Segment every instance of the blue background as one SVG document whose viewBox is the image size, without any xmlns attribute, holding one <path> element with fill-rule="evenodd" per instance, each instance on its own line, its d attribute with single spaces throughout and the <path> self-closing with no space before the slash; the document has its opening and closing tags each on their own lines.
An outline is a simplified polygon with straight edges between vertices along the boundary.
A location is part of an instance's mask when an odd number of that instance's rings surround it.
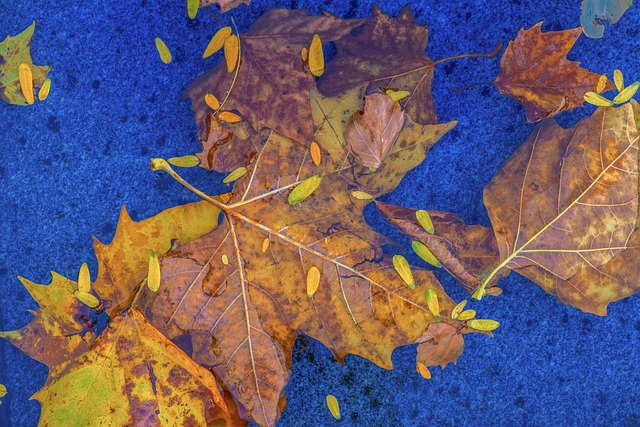
<svg viewBox="0 0 640 427">
<path fill-rule="evenodd" d="M 21 275 L 39 283 L 49 283 L 51 269 L 73 278 L 82 262 L 88 261 L 94 278 L 97 270 L 91 235 L 106 243 L 112 239 L 121 204 L 126 204 L 133 219 L 140 220 L 173 206 L 197 199 L 166 175 L 149 171 L 150 156 L 168 157 L 193 153 L 200 150 L 189 104 L 179 99 L 192 80 L 215 65 L 220 55 L 203 60 L 200 55 L 219 25 L 211 15 L 201 10 L 194 22 L 187 19 L 183 1 L 51 1 L 0 0 L 0 38 L 19 33 L 35 19 L 37 25 L 31 47 L 35 65 L 52 64 L 50 98 L 27 108 L 0 103 L 0 296 L 0 330 L 14 330 L 31 320 L 27 310 L 38 308 L 15 276 Z M 403 347 L 394 352 L 395 370 L 386 371 L 359 357 L 348 356 L 344 367 L 335 362 L 327 349 L 311 339 L 309 349 L 295 354 L 292 379 L 286 391 L 288 404 L 279 426 L 566 425 L 640 425 L 640 376 L 638 346 L 640 335 L 640 296 L 635 296 L 609 306 L 609 317 L 601 318 L 561 304 L 526 279 L 514 274 L 500 282 L 504 295 L 473 304 L 481 316 L 502 322 L 493 339 L 479 335 L 467 336 L 464 353 L 457 365 L 434 369 L 430 382 L 415 373 L 415 346 Z M 459 120 L 459 124 L 434 147 L 423 164 L 409 174 L 396 191 L 382 200 L 416 208 L 441 209 L 459 214 L 467 223 L 490 225 L 482 202 L 482 188 L 533 129 L 517 102 L 501 96 L 492 85 L 476 86 L 458 94 L 451 87 L 495 79 L 500 57 L 492 59 L 465 59 L 436 67 L 433 93 L 440 121 Z M 464 53 L 490 52 L 498 40 L 511 41 L 520 29 L 544 20 L 544 31 L 573 28 L 579 25 L 579 1 L 434 1 L 412 2 L 417 21 L 432 30 L 427 53 L 433 60 Z M 638 58 L 640 15 L 635 4 L 615 26 L 607 26 L 603 40 L 581 37 L 569 56 L 591 71 L 612 73 L 614 67 L 622 70 L 628 82 L 640 79 Z M 4 341 L 0 341 L 0 380 L 9 390 L 0 407 L 0 425 L 36 426 L 40 404 L 27 398 L 43 384 L 48 370 Z M 231 11 L 242 32 L 269 7 L 325 9 L 345 19 L 371 15 L 370 1 L 255 1 Z M 186 172 L 186 177 L 208 193 L 220 192 L 220 175 L 197 169 Z M 161 37 L 173 52 L 174 62 L 166 66 L 159 60 L 153 38 Z M 369 209 L 367 218 L 378 229 L 405 243 L 405 239 Z M 325 407 L 325 395 L 335 394 L 341 405 L 343 420 L 335 421 Z M 455 301 L 468 297 L 444 272 L 436 272 Z M 565 127 L 592 113 L 592 107 L 561 115 L 559 120 Z M 378 5 L 387 13 L 397 17 L 403 3 L 383 2 Z"/>
</svg>

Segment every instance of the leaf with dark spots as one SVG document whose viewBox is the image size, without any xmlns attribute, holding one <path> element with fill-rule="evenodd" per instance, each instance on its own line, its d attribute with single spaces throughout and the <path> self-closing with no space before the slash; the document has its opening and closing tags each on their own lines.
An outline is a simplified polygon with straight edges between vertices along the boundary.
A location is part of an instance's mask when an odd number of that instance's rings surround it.
<svg viewBox="0 0 640 427">
<path fill-rule="evenodd" d="M 450 362 L 455 364 L 463 352 L 464 340 L 461 332 L 451 325 L 444 323 L 435 323 L 430 325 L 420 338 L 417 341 L 418 345 L 416 363 L 422 363 L 427 367 L 440 365 L 443 369 Z"/>
</svg>

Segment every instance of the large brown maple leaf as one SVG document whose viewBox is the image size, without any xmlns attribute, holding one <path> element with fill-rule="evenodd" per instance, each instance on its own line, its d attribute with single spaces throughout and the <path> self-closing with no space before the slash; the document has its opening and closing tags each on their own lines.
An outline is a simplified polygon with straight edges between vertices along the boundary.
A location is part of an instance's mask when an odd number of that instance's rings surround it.
<svg viewBox="0 0 640 427">
<path fill-rule="evenodd" d="M 358 354 L 385 368 L 391 368 L 391 353 L 396 346 L 415 342 L 435 319 L 426 306 L 424 291 L 431 287 L 438 293 L 443 321 L 460 330 L 463 325 L 446 315 L 454 306 L 431 272 L 414 270 L 417 287 L 411 290 L 402 280 L 380 247 L 387 241 L 364 222 L 362 212 L 367 202 L 353 197 L 351 190 L 361 189 L 357 179 L 360 173 L 367 173 L 366 186 L 389 192 L 414 164 L 405 160 L 408 155 L 423 158 L 426 151 L 453 123 L 427 126 L 417 139 L 409 121 L 408 131 L 401 133 L 384 166 L 374 172 L 359 165 L 349 156 L 335 163 L 325 152 L 320 167 L 314 164 L 307 148 L 272 131 L 249 172 L 235 186 L 230 201 L 226 205 L 213 201 L 223 211 L 225 218 L 217 230 L 169 253 L 162 260 L 162 283 L 159 292 L 151 297 L 150 320 L 169 337 L 191 334 L 194 360 L 212 367 L 237 400 L 259 425 L 274 425 L 278 415 L 277 406 L 290 374 L 292 346 L 298 333 L 305 333 L 323 342 L 340 361 L 348 353 Z M 319 174 L 323 176 L 321 184 L 308 199 L 295 206 L 288 205 L 288 195 L 302 180 Z M 321 277 L 317 292 L 310 297 L 307 293 L 307 273 L 312 268 L 318 268 Z M 154 166 L 168 170 L 178 179 L 165 162 L 159 161 Z"/>
</svg>

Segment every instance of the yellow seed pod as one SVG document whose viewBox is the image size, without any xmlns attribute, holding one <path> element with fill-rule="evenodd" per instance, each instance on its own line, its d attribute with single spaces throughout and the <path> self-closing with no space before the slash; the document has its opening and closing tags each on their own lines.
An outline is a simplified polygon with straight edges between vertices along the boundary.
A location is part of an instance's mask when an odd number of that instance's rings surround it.
<svg viewBox="0 0 640 427">
<path fill-rule="evenodd" d="M 228 265 L 229 263 L 228 256 L 226 254 L 222 254 L 221 259 L 221 260 L 224 265 Z"/>
<path fill-rule="evenodd" d="M 269 247 L 270 245 L 270 240 L 269 238 L 265 238 L 262 243 L 262 249 L 261 247 L 262 253 L 265 253 Z"/>
<path fill-rule="evenodd" d="M 596 88 L 596 93 L 600 94 L 602 92 L 605 90 L 608 80 L 606 74 L 602 74 L 599 78 Z"/>
<path fill-rule="evenodd" d="M 166 64 L 167 64 L 171 63 L 172 59 L 172 55 L 169 49 L 165 43 L 159 38 L 155 38 L 155 44 L 161 60 Z"/>
<path fill-rule="evenodd" d="M 331 395 L 327 395 L 326 400 L 327 406 L 329 410 L 335 419 L 338 420 L 340 419 L 340 411 L 339 404 L 337 398 L 333 395 L 329 394 Z"/>
<path fill-rule="evenodd" d="M 375 197 L 374 196 L 370 194 L 363 191 L 357 190 L 351 192 L 351 196 L 359 200 L 371 200 Z"/>
<path fill-rule="evenodd" d="M 427 233 L 434 234 L 435 231 L 433 223 L 429 213 L 425 210 L 417 210 L 415 215 L 417 220 Z"/>
<path fill-rule="evenodd" d="M 22 62 L 19 66 L 19 80 L 22 93 L 26 100 L 29 105 L 34 104 L 33 80 L 32 71 L 29 65 Z"/>
<path fill-rule="evenodd" d="M 309 298 L 313 297 L 317 290 L 320 282 L 321 274 L 318 268 L 312 265 L 307 272 L 306 280 L 307 290 L 307 294 Z"/>
<path fill-rule="evenodd" d="M 173 157 L 166 160 L 171 164 L 175 166 L 186 168 L 194 167 L 200 164 L 199 158 L 195 155 L 184 155 L 186 156 Z"/>
<path fill-rule="evenodd" d="M 457 319 L 457 318 L 467 304 L 467 300 L 463 300 L 455 306 L 451 313 L 451 319 Z"/>
<path fill-rule="evenodd" d="M 78 278 L 78 289 L 80 292 L 89 293 L 91 289 L 91 285 L 90 274 L 88 266 L 86 263 L 83 263 L 79 271 Z"/>
<path fill-rule="evenodd" d="M 622 73 L 619 69 L 615 69 L 613 73 L 614 81 L 614 83 L 618 92 L 622 92 L 624 88 L 624 78 Z"/>
<path fill-rule="evenodd" d="M 427 379 L 431 379 L 431 374 L 429 370 L 424 363 L 420 362 L 419 361 L 416 365 L 416 370 L 423 378 Z"/>
<path fill-rule="evenodd" d="M 396 271 L 403 280 L 411 289 L 415 289 L 415 281 L 410 267 L 408 262 L 404 256 L 400 255 L 394 255 L 392 261 L 393 261 L 393 265 Z"/>
<path fill-rule="evenodd" d="M 232 73 L 235 69 L 238 63 L 239 47 L 239 40 L 238 36 L 232 34 L 225 40 L 224 45 L 224 54 L 228 73 Z"/>
<path fill-rule="evenodd" d="M 396 91 L 388 89 L 388 90 L 384 92 L 394 101 L 399 101 L 405 98 L 410 95 L 410 92 L 404 90 L 400 91 Z"/>
<path fill-rule="evenodd" d="M 308 51 L 308 63 L 310 72 L 313 76 L 320 77 L 324 73 L 325 67 L 324 57 L 321 40 L 318 34 L 314 34 L 313 38 Z"/>
<path fill-rule="evenodd" d="M 425 296 L 429 310 L 434 317 L 436 321 L 440 322 L 441 318 L 440 313 L 440 308 L 437 294 L 435 290 L 431 288 L 426 290 Z"/>
<path fill-rule="evenodd" d="M 216 32 L 210 41 L 203 54 L 203 59 L 210 56 L 219 50 L 223 48 L 226 40 L 231 36 L 232 32 L 232 28 L 227 26 L 222 28 Z"/>
<path fill-rule="evenodd" d="M 612 106 L 613 102 L 609 100 L 594 92 L 586 92 L 583 97 L 585 101 L 593 105 L 598 106 Z"/>
<path fill-rule="evenodd" d="M 155 251 L 151 251 L 148 264 L 147 286 L 152 292 L 156 292 L 160 288 L 161 275 L 160 266 L 158 258 Z"/>
<path fill-rule="evenodd" d="M 7 390 L 5 385 L 4 384 L 0 384 L 0 398 L 4 397 L 7 393 Z"/>
<path fill-rule="evenodd" d="M 412 248 L 417 255 L 425 261 L 435 267 L 440 268 L 442 267 L 442 265 L 428 248 L 422 242 L 416 241 L 412 241 Z"/>
<path fill-rule="evenodd" d="M 196 16 L 199 8 L 199 0 L 187 0 L 187 11 L 188 17 L 193 20 Z"/>
<path fill-rule="evenodd" d="M 500 326 L 499 322 L 489 319 L 475 319 L 467 321 L 467 325 L 471 328 L 481 331 L 492 331 L 496 329 Z"/>
<path fill-rule="evenodd" d="M 51 83 L 51 81 L 48 77 L 43 83 L 38 93 L 38 98 L 40 101 L 44 101 L 48 96 L 50 91 Z"/>
<path fill-rule="evenodd" d="M 241 166 L 237 168 L 224 178 L 223 181 L 224 184 L 228 184 L 235 181 L 239 179 L 245 175 L 247 171 L 246 168 Z"/>
<path fill-rule="evenodd" d="M 229 123 L 237 123 L 241 121 L 242 121 L 242 117 L 234 113 L 227 111 L 223 111 L 219 113 L 218 118 L 222 121 Z"/>
<path fill-rule="evenodd" d="M 100 301 L 92 294 L 84 292 L 76 291 L 75 290 L 74 295 L 80 302 L 91 308 L 95 308 L 99 306 L 100 305 Z"/>
<path fill-rule="evenodd" d="M 467 310 L 465 310 L 460 313 L 456 318 L 458 320 L 463 321 L 473 319 L 476 315 L 476 311 L 471 309 Z"/>
<path fill-rule="evenodd" d="M 204 95 L 204 100 L 207 106 L 213 110 L 216 111 L 220 109 L 221 104 L 217 97 L 210 93 L 208 93 Z"/>
<path fill-rule="evenodd" d="M 322 181 L 324 175 L 320 174 L 317 174 L 306 179 L 302 181 L 289 193 L 288 200 L 289 205 L 293 206 L 298 204 L 307 199 L 318 187 Z"/>
<path fill-rule="evenodd" d="M 640 82 L 635 82 L 624 89 L 611 101 L 615 104 L 621 104 L 628 101 L 635 96 L 636 92 L 637 92 L 640 85 Z"/>
<path fill-rule="evenodd" d="M 309 148 L 311 157 L 313 162 L 318 167 L 321 163 L 321 152 L 320 147 L 316 141 L 312 141 Z"/>
</svg>

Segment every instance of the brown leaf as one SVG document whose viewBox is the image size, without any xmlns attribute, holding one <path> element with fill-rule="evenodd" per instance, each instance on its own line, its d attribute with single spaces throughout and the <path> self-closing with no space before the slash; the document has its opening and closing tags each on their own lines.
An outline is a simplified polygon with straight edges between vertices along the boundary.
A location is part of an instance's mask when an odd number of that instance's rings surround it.
<svg viewBox="0 0 640 427">
<path fill-rule="evenodd" d="M 399 345 L 415 342 L 434 319 L 424 300 L 424 288 L 432 288 L 437 292 L 442 312 L 450 312 L 454 305 L 430 271 L 415 269 L 416 290 L 408 288 L 393 268 L 390 258 L 382 254 L 381 245 L 388 241 L 363 222 L 362 213 L 367 202 L 353 198 L 343 179 L 357 166 L 315 166 L 306 147 L 272 132 L 250 171 L 236 183 L 231 200 L 222 207 L 226 219 L 217 230 L 168 254 L 162 260 L 163 283 L 151 308 L 152 322 L 170 337 L 191 333 L 194 360 L 212 368 L 256 423 L 273 426 L 278 416 L 277 405 L 290 375 L 291 353 L 296 335 L 301 331 L 323 342 L 340 362 L 347 353 L 358 354 L 385 368 L 391 368 L 391 352 Z M 309 198 L 294 207 L 287 203 L 288 194 L 299 182 L 318 173 L 324 174 L 322 183 Z M 319 287 L 312 297 L 307 295 L 306 275 L 312 265 L 320 271 Z M 413 166 L 389 155 L 385 166 L 401 177 Z M 228 254 L 228 265 L 219 261 L 221 253 Z M 265 253 L 262 249 L 265 238 L 271 240 Z M 459 322 L 448 317 L 447 322 L 459 327 Z"/>
<path fill-rule="evenodd" d="M 541 29 L 542 21 L 527 30 L 521 29 L 516 39 L 510 42 L 501 60 L 499 74 L 494 83 L 501 93 L 516 100 L 524 106 L 527 120 L 532 123 L 554 115 L 562 111 L 582 106 L 584 101 L 583 96 L 587 91 L 595 91 L 600 75 L 579 67 L 580 63 L 567 60 L 566 56 L 582 32 L 582 28 L 543 33 Z M 612 83 L 608 82 L 606 90 L 613 89 Z"/>
<path fill-rule="evenodd" d="M 251 126 L 244 122 L 233 125 L 223 125 L 217 117 L 213 114 L 208 114 L 205 118 L 205 137 L 201 142 L 203 151 L 196 154 L 200 161 L 200 164 L 203 168 L 220 172 L 229 172 L 239 167 L 248 165 L 256 154 L 261 144 L 257 142 L 258 138 Z"/>
<path fill-rule="evenodd" d="M 347 150 L 355 157 L 357 162 L 363 166 L 374 168 L 380 167 L 392 148 L 403 126 L 405 119 L 405 115 L 398 102 L 393 102 L 387 94 L 374 93 L 365 97 L 365 105 L 363 113 L 355 113 L 349 121 L 346 134 Z"/>
<path fill-rule="evenodd" d="M 303 47 L 308 46 L 315 33 L 319 34 L 325 44 L 347 34 L 354 28 L 361 24 L 362 20 L 344 20 L 330 15 L 320 16 L 309 16 L 305 10 L 272 9 L 265 13 L 252 25 L 247 33 L 240 36 L 241 59 L 238 74 L 233 86 L 234 73 L 227 73 L 226 64 L 220 64 L 212 71 L 196 79 L 184 95 L 192 99 L 192 106 L 201 141 L 207 139 L 205 117 L 211 112 L 204 102 L 204 94 L 209 93 L 219 94 L 232 87 L 230 95 L 223 107 L 227 110 L 238 110 L 257 131 L 268 128 L 305 144 L 311 143 L 312 123 L 309 89 L 315 85 L 313 76 L 301 66 L 300 52 Z"/>
<path fill-rule="evenodd" d="M 218 4 L 222 13 L 224 13 L 243 4 L 249 5 L 251 0 L 199 0 L 200 7 L 203 7 L 215 4 Z"/>
<path fill-rule="evenodd" d="M 375 202 L 377 207 L 384 217 L 412 240 L 416 240 L 425 244 L 428 248 L 442 264 L 445 269 L 458 280 L 467 291 L 471 292 L 479 287 L 481 282 L 500 260 L 496 241 L 492 229 L 476 225 L 466 225 L 457 215 L 438 211 L 429 211 L 435 230 L 434 234 L 427 233 L 416 219 L 416 210 L 380 202 Z M 494 278 L 490 285 L 496 284 L 498 278 Z"/>
<path fill-rule="evenodd" d="M 433 323 L 428 328 L 418 340 L 417 356 L 416 361 L 423 364 L 428 367 L 440 365 L 443 369 L 450 362 L 455 364 L 463 352 L 464 340 L 461 333 L 454 327 L 445 323 Z"/>
<path fill-rule="evenodd" d="M 428 28 L 417 24 L 409 7 L 404 8 L 399 18 L 395 19 L 387 16 L 378 8 L 374 7 L 374 16 L 357 36 L 344 38 L 336 42 L 337 52 L 336 56 L 328 65 L 324 76 L 318 83 L 320 91 L 325 95 L 333 96 L 363 85 L 371 85 L 377 88 L 392 87 L 396 89 L 408 91 L 412 94 L 399 102 L 411 118 L 419 124 L 437 124 L 437 117 L 432 96 L 432 82 L 434 70 L 433 61 L 425 55 L 428 38 Z"/>
<path fill-rule="evenodd" d="M 579 122 L 574 128 L 563 129 L 552 120 L 543 122 L 503 166 L 485 189 L 484 198 L 496 235 L 501 261 L 492 274 L 504 268 L 515 270 L 534 281 L 562 302 L 598 315 L 605 315 L 607 304 L 640 291 L 638 276 L 640 253 L 636 228 L 638 216 L 638 128 L 640 107 L 634 100 L 617 108 L 605 107 L 597 109 L 592 116 Z"/>
</svg>

